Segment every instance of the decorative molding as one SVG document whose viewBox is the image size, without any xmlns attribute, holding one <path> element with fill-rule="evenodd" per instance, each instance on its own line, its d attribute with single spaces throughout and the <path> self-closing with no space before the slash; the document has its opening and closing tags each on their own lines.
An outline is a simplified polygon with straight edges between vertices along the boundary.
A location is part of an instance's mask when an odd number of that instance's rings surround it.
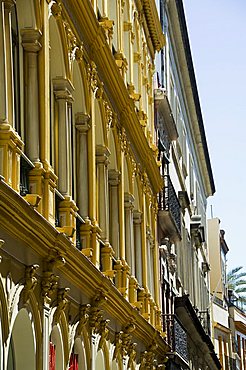
<svg viewBox="0 0 246 370">
<path fill-rule="evenodd" d="M 42 291 L 42 295 L 45 302 L 49 304 L 51 301 L 51 299 L 55 292 L 56 291 L 59 279 L 59 276 L 56 276 L 53 272 L 54 268 L 57 268 L 63 266 L 66 262 L 65 258 L 56 250 L 52 249 L 54 250 L 51 250 L 49 255 L 44 262 L 44 266 L 43 278 L 41 283 Z"/>
<path fill-rule="evenodd" d="M 66 308 L 69 301 L 67 298 L 67 296 L 70 290 L 70 288 L 62 288 L 58 290 L 57 299 L 57 306 L 56 310 L 54 314 L 54 323 L 58 323 L 62 312 L 64 312 Z"/>
<path fill-rule="evenodd" d="M 123 331 L 120 331 L 115 333 L 114 345 L 115 347 L 113 355 L 113 360 L 119 361 L 122 356 L 122 346 L 123 341 L 122 339 Z"/>
<path fill-rule="evenodd" d="M 89 320 L 90 315 L 90 311 L 91 305 L 89 304 L 85 304 L 80 306 L 79 321 L 76 331 L 76 335 L 78 336 L 82 335 L 83 328 L 86 326 Z"/>
<path fill-rule="evenodd" d="M 41 31 L 36 29 L 22 29 L 21 32 L 22 41 L 22 45 L 25 51 L 28 52 L 32 52 L 36 53 L 40 50 L 42 46 L 40 42 L 42 35 Z"/>
<path fill-rule="evenodd" d="M 37 270 L 38 270 L 39 266 L 38 264 L 34 264 L 34 265 L 27 266 L 25 270 L 25 279 L 24 288 L 22 292 L 24 305 L 27 302 L 30 296 L 31 292 L 33 292 L 37 284 L 37 278 L 33 275 L 35 275 Z"/>
<path fill-rule="evenodd" d="M 100 321 L 97 331 L 99 335 L 100 333 L 100 338 L 98 346 L 98 351 L 104 347 L 108 338 L 109 334 L 109 332 L 108 325 L 110 321 L 111 320 L 108 319 Z"/>
</svg>

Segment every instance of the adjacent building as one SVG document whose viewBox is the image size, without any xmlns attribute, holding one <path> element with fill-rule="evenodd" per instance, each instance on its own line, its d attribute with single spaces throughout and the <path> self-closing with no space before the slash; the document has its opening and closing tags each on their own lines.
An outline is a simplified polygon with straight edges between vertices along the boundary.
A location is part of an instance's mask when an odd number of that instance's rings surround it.
<svg viewBox="0 0 246 370">
<path fill-rule="evenodd" d="M 232 340 L 233 360 L 232 364 L 231 369 L 242 370 L 246 370 L 246 316 L 245 312 L 236 305 L 235 297 L 231 296 L 231 300 L 229 310 L 229 319 L 230 327 L 232 334 Z"/>
<path fill-rule="evenodd" d="M 215 348 L 215 350 L 219 357 L 223 370 L 240 370 L 245 369 L 246 363 L 246 316 L 244 311 L 238 302 L 238 297 L 236 293 L 228 288 L 227 273 L 227 254 L 229 250 L 225 237 L 225 231 L 220 228 L 220 220 L 217 218 L 208 219 L 208 240 L 209 250 L 210 272 L 211 317 L 212 321 L 212 338 Z"/>
<path fill-rule="evenodd" d="M 223 369 L 234 369 L 235 361 L 232 351 L 232 334 L 229 321 L 229 307 L 227 283 L 227 270 L 226 272 L 227 255 L 229 248 L 225 239 L 225 231 L 220 229 L 220 220 L 217 218 L 208 219 L 208 240 L 209 250 L 210 272 L 211 315 L 212 321 L 212 338 L 215 346 L 215 350 L 219 357 Z"/>
<path fill-rule="evenodd" d="M 182 1 L 157 1 L 163 31 L 166 37 L 166 45 L 156 57 L 155 103 L 156 107 L 156 122 L 161 173 L 164 181 L 164 187 L 159 196 L 158 231 L 158 239 L 160 247 L 160 280 L 164 329 L 167 333 L 167 339 L 172 348 L 169 354 L 168 369 L 219 369 L 221 365 L 215 352 L 211 337 L 209 278 L 209 258 L 207 242 L 207 231 L 206 214 L 207 198 L 213 194 L 215 189 L 205 134 L 191 54 L 184 10 Z"/>
</svg>

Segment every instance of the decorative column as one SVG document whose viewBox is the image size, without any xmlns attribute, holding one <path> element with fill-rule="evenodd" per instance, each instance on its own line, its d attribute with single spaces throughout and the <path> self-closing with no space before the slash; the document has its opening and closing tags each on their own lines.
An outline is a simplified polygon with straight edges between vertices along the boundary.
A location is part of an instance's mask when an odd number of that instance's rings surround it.
<svg viewBox="0 0 246 370">
<path fill-rule="evenodd" d="M 124 196 L 125 221 L 125 242 L 126 260 L 131 269 L 131 274 L 135 276 L 135 263 L 134 259 L 135 259 L 134 253 L 133 232 L 133 207 L 134 199 L 133 195 L 129 193 L 125 193 Z"/>
<path fill-rule="evenodd" d="M 40 161 L 39 148 L 39 114 L 38 71 L 38 64 L 37 59 L 39 50 L 41 49 L 41 45 L 39 41 L 41 37 L 41 33 L 39 30 L 29 29 L 25 29 L 21 31 L 22 39 L 22 44 L 25 52 L 26 74 L 26 92 L 25 96 L 26 100 L 25 108 L 26 112 L 26 138 L 25 143 L 26 153 L 30 160 L 34 163 Z"/>
<path fill-rule="evenodd" d="M 72 95 L 73 87 L 67 79 L 63 79 L 55 78 L 53 82 L 55 96 L 58 104 L 58 188 L 61 193 L 65 196 L 71 196 L 72 189 L 71 184 L 71 131 L 68 112 L 68 103 L 71 103 L 73 100 Z"/>
<path fill-rule="evenodd" d="M 8 100 L 7 79 L 7 72 L 6 53 L 10 53 L 10 50 L 7 50 L 6 45 L 5 22 L 6 11 L 5 10 L 5 2 L 1 0 L 0 3 L 0 82 L 1 80 L 0 89 L 0 123 L 4 123 L 2 122 L 8 123 Z M 8 21 L 9 17 L 7 17 Z"/>
<path fill-rule="evenodd" d="M 90 127 L 90 116 L 85 113 L 76 113 L 76 119 L 75 123 L 77 131 L 78 143 L 78 164 L 77 169 L 78 167 L 77 186 L 77 202 L 79 209 L 79 213 L 84 219 L 88 219 L 89 210 L 88 205 L 89 201 L 88 196 L 89 191 L 88 186 L 88 147 L 87 134 Z"/>
<path fill-rule="evenodd" d="M 11 0 L 0 0 L 0 82 L 1 80 L 0 87 L 0 175 L 4 177 L 5 181 L 16 190 L 19 191 L 20 171 L 20 155 L 23 147 L 23 143 L 17 133 L 13 129 L 13 74 L 12 70 L 13 66 L 12 59 L 12 43 L 10 15 L 11 9 L 15 2 Z"/>
<path fill-rule="evenodd" d="M 11 23 L 10 12 L 11 14 L 11 9 L 16 2 L 13 0 L 0 0 L 0 77 L 1 81 L 0 90 L 0 122 L 9 123 L 12 127 L 14 123 L 13 116 L 13 104 L 14 100 L 13 87 L 13 73 L 12 46 Z"/>
<path fill-rule="evenodd" d="M 97 174 L 98 196 L 98 212 L 99 224 L 101 231 L 101 237 L 104 242 L 108 244 L 109 238 L 109 225 L 108 202 L 108 160 L 110 153 L 109 149 L 101 145 L 97 145 L 96 150 Z"/>
<path fill-rule="evenodd" d="M 141 240 L 141 231 L 142 213 L 140 212 L 135 210 L 133 213 L 134 236 L 135 254 L 135 275 L 140 286 L 142 286 L 142 259 Z"/>
<path fill-rule="evenodd" d="M 25 89 L 25 127 L 26 129 L 25 152 L 30 160 L 34 163 L 35 167 L 28 173 L 29 181 L 29 190 L 32 195 L 28 195 L 27 202 L 29 198 L 37 195 L 42 198 L 44 189 L 44 175 L 45 171 L 40 161 L 40 139 L 39 132 L 40 134 L 39 113 L 39 97 L 38 74 L 38 53 L 41 48 L 41 45 L 39 41 L 41 37 L 41 33 L 39 30 L 31 29 L 21 29 L 22 41 L 22 45 L 24 49 L 25 65 L 25 82 L 26 80 Z M 43 212 L 43 198 L 37 208 L 41 214 Z M 53 207 L 47 213 L 53 216 Z M 53 223 L 54 217 L 48 217 Z M 52 202 L 48 203 L 52 205 Z"/>
<path fill-rule="evenodd" d="M 120 257 L 119 244 L 119 196 L 118 192 L 119 178 L 120 175 L 118 171 L 111 169 L 109 172 L 110 197 L 110 230 L 110 243 L 112 246 L 115 253 L 115 257 L 118 259 Z"/>
<path fill-rule="evenodd" d="M 76 228 L 76 213 L 78 209 L 71 197 L 72 191 L 72 169 L 71 146 L 71 139 L 72 121 L 69 112 L 68 104 L 73 101 L 72 95 L 73 87 L 67 79 L 63 79 L 55 78 L 53 82 L 55 96 L 58 104 L 58 189 L 64 197 L 64 200 L 59 203 L 59 216 L 60 226 L 59 231 L 64 233 L 75 241 L 75 236 L 74 232 Z"/>
</svg>

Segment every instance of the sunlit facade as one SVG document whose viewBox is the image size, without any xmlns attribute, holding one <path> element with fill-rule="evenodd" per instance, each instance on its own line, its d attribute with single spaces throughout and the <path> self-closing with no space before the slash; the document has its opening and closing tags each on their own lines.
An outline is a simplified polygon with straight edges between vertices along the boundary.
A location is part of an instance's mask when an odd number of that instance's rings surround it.
<svg viewBox="0 0 246 370">
<path fill-rule="evenodd" d="M 101 0 L 59 1 L 1 0 L 0 15 L 0 212 L 1 260 L 0 302 L 0 369 L 44 370 L 81 369 L 163 369 L 168 348 L 162 326 L 158 272 L 157 195 L 163 186 L 159 167 L 157 142 L 154 121 L 154 103 L 153 80 L 155 55 L 164 45 L 164 38 L 154 0 L 136 2 L 132 0 L 112 1 Z"/>
</svg>

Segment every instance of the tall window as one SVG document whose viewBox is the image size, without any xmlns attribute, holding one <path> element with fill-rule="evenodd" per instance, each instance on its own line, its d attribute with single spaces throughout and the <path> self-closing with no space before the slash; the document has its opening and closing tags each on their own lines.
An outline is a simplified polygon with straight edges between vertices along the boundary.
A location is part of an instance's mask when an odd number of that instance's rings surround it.
<svg viewBox="0 0 246 370">
<path fill-rule="evenodd" d="M 21 131 L 20 108 L 20 82 L 19 59 L 19 41 L 18 26 L 17 17 L 16 6 L 14 5 L 11 11 L 11 16 L 12 38 L 12 53 L 13 71 L 14 93 L 13 100 L 14 98 L 14 121 L 13 123 L 16 130 L 19 133 L 20 137 L 22 133 Z M 22 139 L 24 139 L 23 136 Z"/>
</svg>

